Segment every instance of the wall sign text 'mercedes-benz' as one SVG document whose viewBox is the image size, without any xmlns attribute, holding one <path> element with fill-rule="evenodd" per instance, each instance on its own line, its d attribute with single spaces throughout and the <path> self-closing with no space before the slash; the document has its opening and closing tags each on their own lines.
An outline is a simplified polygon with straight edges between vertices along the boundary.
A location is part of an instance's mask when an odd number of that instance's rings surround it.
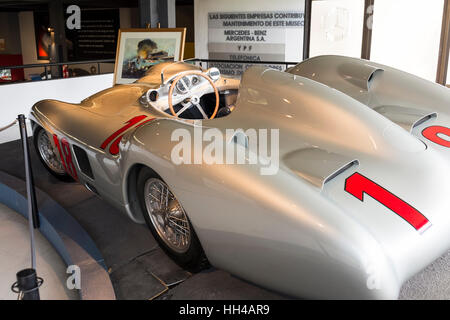
<svg viewBox="0 0 450 320">
<path fill-rule="evenodd" d="M 303 37 L 304 13 L 300 11 L 275 11 L 271 12 L 213 12 L 208 14 L 208 50 L 210 59 L 229 60 L 237 60 L 250 62 L 261 61 L 297 61 L 301 60 Z M 245 65 L 223 64 L 217 65 L 223 74 L 234 75 L 240 75 L 249 66 Z"/>
</svg>

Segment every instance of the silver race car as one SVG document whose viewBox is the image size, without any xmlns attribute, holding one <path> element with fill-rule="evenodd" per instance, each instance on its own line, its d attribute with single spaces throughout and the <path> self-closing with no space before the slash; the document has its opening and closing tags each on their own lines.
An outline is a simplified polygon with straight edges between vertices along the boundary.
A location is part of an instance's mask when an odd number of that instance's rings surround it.
<svg viewBox="0 0 450 320">
<path fill-rule="evenodd" d="M 178 264 L 194 272 L 209 263 L 255 283 L 292 296 L 305 298 L 372 299 L 397 299 L 402 283 L 450 249 L 450 89 L 395 69 L 369 61 L 337 56 L 322 56 L 307 60 L 283 72 L 259 66 L 250 67 L 239 80 L 224 76 L 215 68 L 204 70 L 187 63 L 161 63 L 151 68 L 144 77 L 132 84 L 114 86 L 75 104 L 46 100 L 36 103 L 31 111 L 35 146 L 44 165 L 52 174 L 64 180 L 76 180 L 121 210 L 137 223 L 146 223 L 161 246 Z"/>
</svg>

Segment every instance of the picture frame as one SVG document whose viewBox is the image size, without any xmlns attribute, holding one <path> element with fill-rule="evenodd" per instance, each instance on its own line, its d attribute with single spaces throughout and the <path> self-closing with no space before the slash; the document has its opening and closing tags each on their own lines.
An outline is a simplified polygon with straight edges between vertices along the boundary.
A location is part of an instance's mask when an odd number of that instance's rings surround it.
<svg viewBox="0 0 450 320">
<path fill-rule="evenodd" d="M 51 33 L 49 30 L 50 25 L 49 20 L 48 13 L 46 12 L 35 11 L 33 14 L 35 33 L 36 56 L 37 60 L 50 60 L 50 49 L 53 41 L 52 38 Z"/>
<path fill-rule="evenodd" d="M 119 29 L 118 42 L 117 46 L 114 76 L 114 85 L 131 83 L 141 78 L 150 67 L 155 64 L 166 61 L 179 61 L 183 60 L 186 32 L 186 28 L 165 28 L 137 29 Z"/>
</svg>

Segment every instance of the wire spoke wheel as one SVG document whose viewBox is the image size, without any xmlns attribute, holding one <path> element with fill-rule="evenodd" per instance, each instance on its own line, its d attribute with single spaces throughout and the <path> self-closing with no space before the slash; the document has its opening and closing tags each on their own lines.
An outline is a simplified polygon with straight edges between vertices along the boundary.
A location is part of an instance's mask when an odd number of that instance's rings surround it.
<svg viewBox="0 0 450 320">
<path fill-rule="evenodd" d="M 37 145 L 39 153 L 42 159 L 49 168 L 57 174 L 64 175 L 65 171 L 60 159 L 49 138 L 45 130 L 40 130 L 38 134 L 37 141 Z"/>
<path fill-rule="evenodd" d="M 186 214 L 181 205 L 164 182 L 155 178 L 150 178 L 145 183 L 144 189 L 145 205 L 151 222 L 161 239 L 174 251 L 180 253 L 184 253 L 189 249 L 191 242 L 191 231 L 189 222 Z"/>
</svg>

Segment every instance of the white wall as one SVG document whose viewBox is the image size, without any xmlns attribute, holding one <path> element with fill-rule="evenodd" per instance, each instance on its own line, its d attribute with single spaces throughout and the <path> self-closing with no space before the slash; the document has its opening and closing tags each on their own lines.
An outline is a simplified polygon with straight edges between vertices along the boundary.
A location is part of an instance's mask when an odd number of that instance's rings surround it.
<svg viewBox="0 0 450 320">
<path fill-rule="evenodd" d="M 313 1 L 312 5 L 310 57 L 329 54 L 344 55 L 360 58 L 362 42 L 364 13 L 364 0 L 326 0 L 322 1 Z"/>
<path fill-rule="evenodd" d="M 18 114 L 23 114 L 28 115 L 32 106 L 37 102 L 44 99 L 54 99 L 72 103 L 78 103 L 82 100 L 100 91 L 112 86 L 113 82 L 113 74 L 98 75 L 83 77 L 62 79 L 1 85 L 0 88 L 0 128 L 5 126 L 15 120 Z M 0 143 L 20 138 L 19 133 L 17 128 L 14 127 L 6 131 L 0 133 Z"/>
<path fill-rule="evenodd" d="M 208 59 L 208 50 L 207 46 L 208 40 L 208 12 L 235 12 L 237 11 L 242 12 L 248 11 L 252 12 L 257 11 L 287 11 L 289 10 L 304 11 L 304 0 L 194 0 L 195 37 L 195 48 L 196 58 Z M 303 34 L 300 35 L 303 40 Z"/>
<path fill-rule="evenodd" d="M 49 63 L 49 60 L 38 60 L 37 58 L 36 43 L 34 21 L 33 11 L 25 11 L 23 12 L 19 12 L 19 19 L 20 35 L 22 51 L 23 64 L 34 64 Z M 44 72 L 44 68 L 28 68 L 24 70 L 25 78 L 29 79 L 29 75 L 38 73 L 39 74 Z"/>
<path fill-rule="evenodd" d="M 444 2 L 443 0 L 424 1 L 422 0 L 376 0 L 375 5 L 373 19 L 373 27 L 371 51 L 371 60 L 397 68 L 417 75 L 431 81 L 435 81 L 437 69 Z"/>
</svg>

